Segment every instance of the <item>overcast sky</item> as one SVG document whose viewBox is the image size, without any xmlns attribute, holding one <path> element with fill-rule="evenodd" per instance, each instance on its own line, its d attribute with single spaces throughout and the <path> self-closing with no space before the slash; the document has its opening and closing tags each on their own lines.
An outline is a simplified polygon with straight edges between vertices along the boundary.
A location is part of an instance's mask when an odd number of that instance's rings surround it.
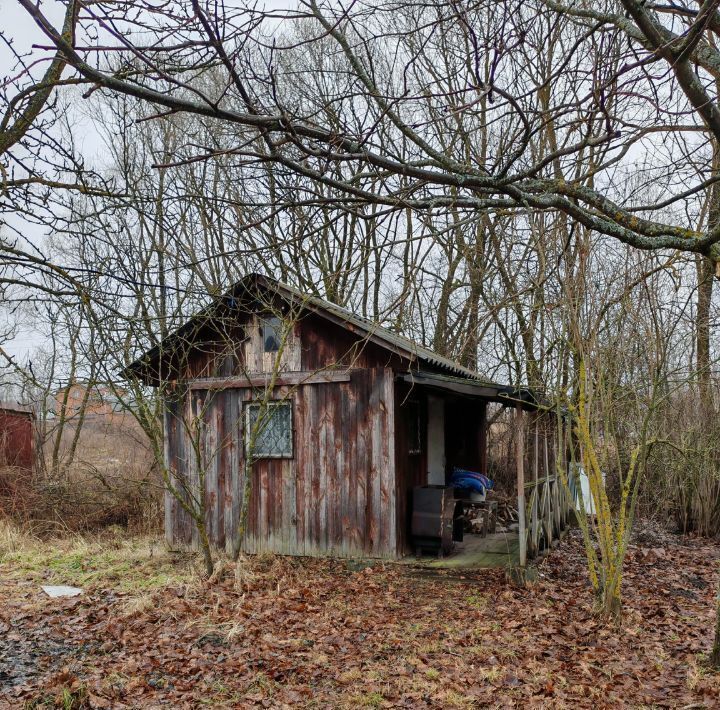
<svg viewBox="0 0 720 710">
<path fill-rule="evenodd" d="M 24 55 L 32 53 L 39 58 L 43 57 L 49 60 L 52 56 L 51 50 L 33 49 L 33 45 L 48 46 L 48 41 L 29 15 L 15 0 L 0 0 L 0 30 L 5 38 L 12 38 L 15 50 Z M 83 116 L 83 106 L 80 106 L 74 119 L 76 128 L 74 136 L 88 164 L 100 167 L 102 162 L 102 143 L 90 120 Z M 25 323 L 17 332 L 16 336 L 13 340 L 0 343 L 6 350 L 21 361 L 25 362 L 30 352 L 43 343 L 43 338 L 29 323 Z M 9 48 L 3 43 L 0 47 L 0 74 L 4 82 L 10 79 L 20 71 Z M 57 0 L 41 0 L 41 10 L 58 28 L 61 24 L 65 11 L 65 5 Z M 14 226 L 19 226 L 21 232 L 35 243 L 40 243 L 44 236 L 37 226 L 21 222 L 19 217 L 11 217 L 6 220 Z M 286 9 L 298 5 L 294 0 L 270 0 L 260 4 L 267 9 Z M 33 73 L 39 77 L 47 68 L 47 61 L 43 61 L 33 68 Z M 0 334 L 8 318 L 7 314 L 0 309 Z M 81 131 L 76 129 L 82 121 Z"/>
<path fill-rule="evenodd" d="M 33 52 L 33 44 L 47 45 L 47 40 L 25 10 L 14 0 L 0 0 L 0 30 L 5 38 L 11 38 L 15 49 L 19 53 L 25 55 Z M 13 340 L 1 343 L 4 349 L 24 363 L 29 353 L 43 343 L 43 337 L 26 321 L 21 326 Z M 0 46 L 0 71 L 3 82 L 13 77 L 21 70 L 8 46 L 3 42 Z M 36 243 L 42 240 L 43 234 L 36 225 L 29 224 L 17 216 L 6 218 L 7 222 L 16 227 L 21 226 L 21 232 Z M 60 24 L 65 12 L 64 4 L 51 0 L 42 0 L 42 11 L 55 23 Z M 89 157 L 97 151 L 93 147 L 100 142 L 84 129 L 83 134 L 84 138 L 83 145 Z M 45 71 L 47 64 L 46 60 L 33 67 L 33 73 L 38 77 Z M 0 333 L 4 330 L 3 326 L 7 324 L 8 314 L 0 309 Z M 39 56 L 52 57 L 51 53 L 36 49 L 33 53 Z M 17 317 L 12 317 L 13 322 L 17 322 Z"/>
</svg>

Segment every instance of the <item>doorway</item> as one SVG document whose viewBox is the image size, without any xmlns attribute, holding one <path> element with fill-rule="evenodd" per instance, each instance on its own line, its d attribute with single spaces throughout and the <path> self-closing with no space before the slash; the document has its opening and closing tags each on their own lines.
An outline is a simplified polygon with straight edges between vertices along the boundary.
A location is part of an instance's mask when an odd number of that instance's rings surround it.
<svg viewBox="0 0 720 710">
<path fill-rule="evenodd" d="M 427 458 L 428 474 L 427 481 L 429 485 L 445 485 L 446 481 L 445 429 L 445 403 L 443 398 L 429 395 L 427 403 L 427 415 L 428 419 L 427 436 Z"/>
</svg>

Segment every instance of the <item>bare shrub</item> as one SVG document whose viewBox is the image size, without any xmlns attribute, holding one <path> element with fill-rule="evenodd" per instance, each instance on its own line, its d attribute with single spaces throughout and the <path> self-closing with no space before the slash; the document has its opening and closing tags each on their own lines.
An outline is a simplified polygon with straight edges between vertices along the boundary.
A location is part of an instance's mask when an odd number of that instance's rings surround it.
<svg viewBox="0 0 720 710">
<path fill-rule="evenodd" d="M 10 468 L 0 469 L 0 511 L 42 536 L 66 531 L 91 531 L 116 524 L 137 533 L 154 532 L 160 529 L 161 522 L 162 486 L 149 449 L 132 417 L 117 414 L 110 416 L 87 417 L 77 444 L 77 450 L 72 464 L 59 470 L 39 465 L 35 473 Z M 65 435 L 70 442 L 74 437 L 73 427 L 69 427 Z"/>
<path fill-rule="evenodd" d="M 643 511 L 646 515 L 675 521 L 678 532 L 697 534 L 710 537 L 720 535 L 720 453 L 717 446 L 720 428 L 716 417 L 705 415 L 694 388 L 687 386 L 668 398 L 662 413 L 665 437 L 672 446 L 654 454 L 648 463 L 648 479 L 646 483 Z M 717 383 L 713 383 L 713 389 L 717 389 Z"/>
</svg>

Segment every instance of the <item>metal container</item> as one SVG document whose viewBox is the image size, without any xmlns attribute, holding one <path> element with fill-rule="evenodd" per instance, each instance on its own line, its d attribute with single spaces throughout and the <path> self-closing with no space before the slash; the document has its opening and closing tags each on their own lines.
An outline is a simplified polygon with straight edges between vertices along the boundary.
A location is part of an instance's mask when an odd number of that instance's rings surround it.
<svg viewBox="0 0 720 710">
<path fill-rule="evenodd" d="M 413 508 L 411 530 L 413 544 L 418 555 L 426 551 L 442 556 L 449 554 L 453 548 L 454 530 L 456 537 L 458 527 L 455 523 L 455 519 L 461 514 L 461 508 L 453 495 L 453 488 L 436 485 L 417 487 L 413 489 Z"/>
</svg>

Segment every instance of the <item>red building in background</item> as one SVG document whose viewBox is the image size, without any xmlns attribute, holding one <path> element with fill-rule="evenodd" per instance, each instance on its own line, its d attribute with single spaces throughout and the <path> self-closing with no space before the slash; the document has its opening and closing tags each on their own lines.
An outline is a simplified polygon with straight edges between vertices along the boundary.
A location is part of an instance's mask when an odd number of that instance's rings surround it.
<svg viewBox="0 0 720 710">
<path fill-rule="evenodd" d="M 34 443 L 34 414 L 30 408 L 7 402 L 0 401 L 0 467 L 15 467 L 32 471 L 34 467 L 35 448 Z"/>
</svg>

